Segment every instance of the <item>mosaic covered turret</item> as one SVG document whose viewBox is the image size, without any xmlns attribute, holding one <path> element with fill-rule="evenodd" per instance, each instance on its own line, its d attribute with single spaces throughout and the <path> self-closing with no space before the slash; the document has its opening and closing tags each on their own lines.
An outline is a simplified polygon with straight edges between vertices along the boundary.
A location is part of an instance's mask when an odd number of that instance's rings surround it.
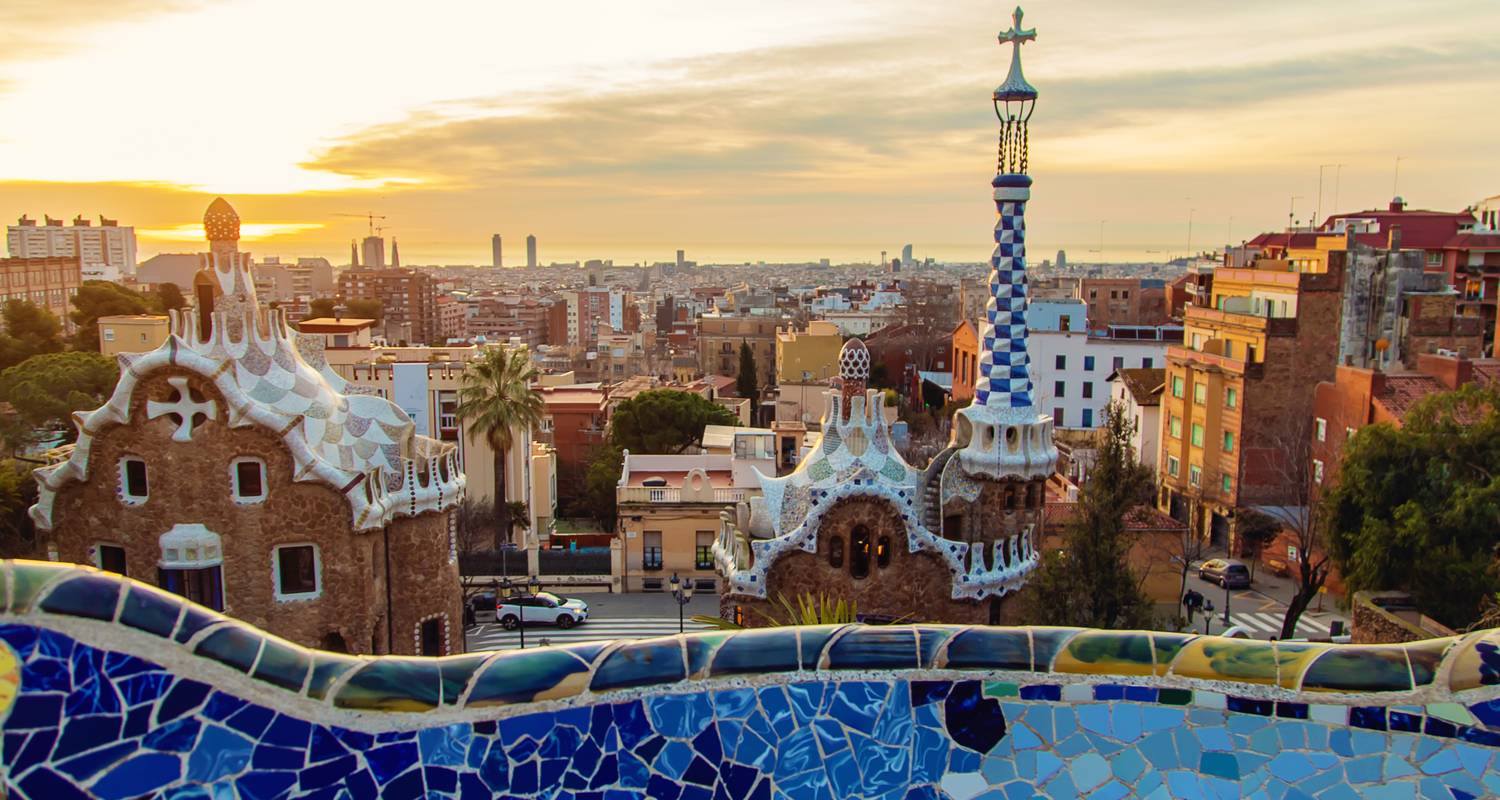
<svg viewBox="0 0 1500 800">
<path fill-rule="evenodd" d="M 994 108 L 1001 125 L 997 174 L 992 182 L 994 200 L 999 217 L 994 229 L 995 243 L 988 280 L 989 296 L 985 318 L 979 326 L 980 354 L 973 404 L 959 412 L 954 428 L 954 441 L 963 470 L 973 477 L 997 480 L 1043 478 L 1054 472 L 1058 455 L 1052 440 L 1052 420 L 1036 410 L 1031 379 L 1026 318 L 1028 304 L 1025 251 L 1025 211 L 1033 181 L 1028 174 L 1027 126 L 1038 95 L 1021 72 L 1020 45 L 1035 38 L 1035 31 L 1021 28 L 1022 12 L 1017 7 L 1012 28 L 999 36 L 1000 42 L 1013 44 L 1010 75 L 993 93 Z"/>
</svg>

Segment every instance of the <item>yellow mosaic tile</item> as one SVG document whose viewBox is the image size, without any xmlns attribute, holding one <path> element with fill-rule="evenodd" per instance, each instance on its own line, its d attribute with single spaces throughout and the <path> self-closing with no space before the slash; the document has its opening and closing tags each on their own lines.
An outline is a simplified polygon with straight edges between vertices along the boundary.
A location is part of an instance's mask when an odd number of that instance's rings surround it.
<svg viewBox="0 0 1500 800">
<path fill-rule="evenodd" d="M 7 716 L 19 692 L 20 678 L 20 665 L 14 653 L 7 645 L 0 643 L 0 722 Z"/>
<path fill-rule="evenodd" d="M 1053 671 L 1061 673 L 1141 676 L 1154 674 L 1153 648 L 1150 635 L 1144 632 L 1126 631 L 1087 631 L 1072 637 L 1059 652 L 1053 663 Z"/>
<path fill-rule="evenodd" d="M 1262 684 L 1276 684 L 1278 673 L 1273 643 L 1215 637 L 1201 637 L 1186 644 L 1172 662 L 1169 674 L 1180 677 Z"/>
</svg>

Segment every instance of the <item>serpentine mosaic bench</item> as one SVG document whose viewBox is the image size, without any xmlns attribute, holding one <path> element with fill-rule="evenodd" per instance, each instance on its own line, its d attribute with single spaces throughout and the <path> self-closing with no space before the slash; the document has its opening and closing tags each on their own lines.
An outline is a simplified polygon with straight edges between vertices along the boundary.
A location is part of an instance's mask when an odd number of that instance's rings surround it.
<svg viewBox="0 0 1500 800">
<path fill-rule="evenodd" d="M 1257 642 L 1180 634 L 1040 628 L 826 626 L 717 633 L 429 659 L 353 657 L 304 649 L 140 583 L 83 567 L 35 562 L 0 563 L 0 696 L 3 773 L 9 792 L 35 800 L 66 798 L 476 797 L 625 798 L 881 798 L 1166 797 L 1467 798 L 1500 794 L 1500 637 L 1492 632 L 1390 647 Z"/>
</svg>

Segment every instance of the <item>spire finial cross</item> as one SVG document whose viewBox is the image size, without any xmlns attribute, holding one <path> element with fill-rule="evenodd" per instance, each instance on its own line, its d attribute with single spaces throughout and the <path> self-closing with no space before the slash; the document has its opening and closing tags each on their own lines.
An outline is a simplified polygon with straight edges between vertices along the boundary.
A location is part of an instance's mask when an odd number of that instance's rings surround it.
<svg viewBox="0 0 1500 800">
<path fill-rule="evenodd" d="M 1013 24 L 1011 28 L 999 34 L 998 38 L 999 44 L 1012 43 L 1014 52 L 1018 56 L 1020 46 L 1026 42 L 1036 40 L 1036 29 L 1023 29 L 1022 24 L 1024 13 L 1019 5 L 1013 13 Z"/>
</svg>

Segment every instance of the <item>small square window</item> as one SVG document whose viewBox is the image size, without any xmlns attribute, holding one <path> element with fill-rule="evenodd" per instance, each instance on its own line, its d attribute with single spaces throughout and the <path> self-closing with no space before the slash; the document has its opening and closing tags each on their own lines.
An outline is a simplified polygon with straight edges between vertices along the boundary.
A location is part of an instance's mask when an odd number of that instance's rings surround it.
<svg viewBox="0 0 1500 800">
<path fill-rule="evenodd" d="M 1202 405 L 1206 403 L 1206 384 L 1199 382 L 1194 382 L 1194 402 L 1197 404 Z"/>
<path fill-rule="evenodd" d="M 1229 408 L 1236 408 L 1238 394 L 1237 389 L 1231 388 L 1225 389 L 1225 406 Z"/>
<path fill-rule="evenodd" d="M 1117 356 L 1112 359 L 1112 368 L 1116 370 L 1124 368 L 1124 356 Z"/>
<path fill-rule="evenodd" d="M 1223 435 L 1223 451 L 1227 453 L 1233 452 L 1234 448 L 1234 433 L 1226 430 Z"/>
<path fill-rule="evenodd" d="M 149 496 L 149 489 L 146 463 L 143 459 L 132 457 L 125 457 L 120 463 L 121 496 L 124 501 L 131 504 L 145 503 Z"/>
<path fill-rule="evenodd" d="M 1194 423 L 1191 427 L 1191 442 L 1192 446 L 1203 447 L 1204 427 L 1198 423 Z"/>
<path fill-rule="evenodd" d="M 1178 458 L 1169 455 L 1167 462 L 1168 475 L 1175 477 L 1180 473 L 1180 462 Z"/>
<path fill-rule="evenodd" d="M 1221 489 L 1223 493 L 1227 494 L 1231 492 L 1233 483 L 1230 475 L 1222 475 L 1221 485 Z"/>
<path fill-rule="evenodd" d="M 1315 439 L 1320 442 L 1326 441 L 1327 424 L 1325 419 L 1321 418 L 1315 418 Z"/>
<path fill-rule="evenodd" d="M 1201 485 L 1202 471 L 1201 467 L 1197 465 L 1190 465 L 1189 476 L 1189 481 L 1190 485 L 1196 487 Z"/>
<path fill-rule="evenodd" d="M 1173 375 L 1171 393 L 1174 398 L 1182 398 L 1184 394 L 1184 382 L 1182 377 Z"/>
<path fill-rule="evenodd" d="M 1323 482 L 1324 470 L 1324 464 L 1321 460 L 1315 459 L 1312 461 L 1313 467 L 1313 476 L 1314 482 L 1320 484 Z"/>
<path fill-rule="evenodd" d="M 1093 398 L 1093 383 L 1085 381 L 1082 385 L 1082 398 Z"/>
<path fill-rule="evenodd" d="M 126 552 L 121 545 L 100 543 L 95 546 L 95 565 L 102 570 L 116 573 L 123 576 L 127 575 L 126 562 Z"/>
<path fill-rule="evenodd" d="M 1095 368 L 1095 356 L 1084 356 L 1084 371 L 1093 371 Z"/>
<path fill-rule="evenodd" d="M 235 499 L 240 502 L 259 502 L 266 498 L 265 483 L 265 470 L 264 463 L 255 458 L 239 458 L 232 462 L 232 486 Z"/>
<path fill-rule="evenodd" d="M 1066 395 L 1066 385 L 1064 381 L 1054 381 L 1054 396 L 1058 398 L 1064 398 Z"/>
<path fill-rule="evenodd" d="M 314 544 L 277 546 L 274 550 L 274 565 L 275 592 L 277 600 L 289 600 L 312 599 L 320 594 L 320 567 L 318 551 Z"/>
<path fill-rule="evenodd" d="M 1054 408 L 1053 413 L 1054 427 L 1064 427 L 1064 410 L 1061 408 Z"/>
<path fill-rule="evenodd" d="M 1066 369 L 1066 355 L 1062 354 L 1055 355 L 1055 369 L 1062 370 Z"/>
</svg>

